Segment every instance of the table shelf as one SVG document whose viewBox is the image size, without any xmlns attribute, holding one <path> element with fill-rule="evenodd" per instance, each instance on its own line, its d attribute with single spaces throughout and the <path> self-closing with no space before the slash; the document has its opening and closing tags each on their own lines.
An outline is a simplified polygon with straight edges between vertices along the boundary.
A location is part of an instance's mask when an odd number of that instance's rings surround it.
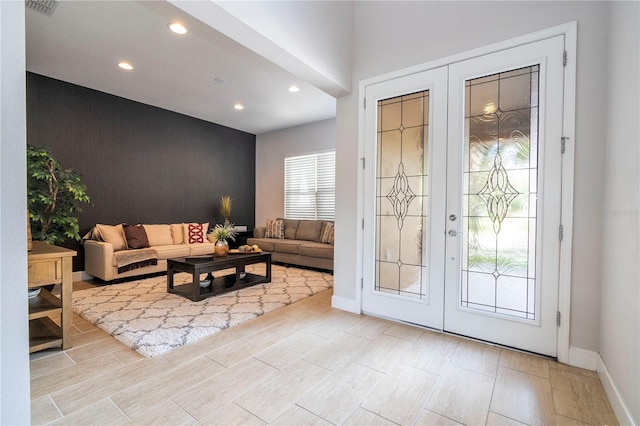
<svg viewBox="0 0 640 426">
<path fill-rule="evenodd" d="M 29 318 L 30 320 L 52 315 L 60 315 L 62 311 L 62 303 L 60 299 L 44 288 L 41 288 L 40 294 L 37 296 L 29 299 Z"/>
<path fill-rule="evenodd" d="M 203 297 L 213 296 L 233 291 L 267 282 L 265 276 L 247 273 L 245 277 L 236 282 L 236 274 L 231 274 L 214 278 L 213 282 L 207 287 L 200 287 L 200 296 Z M 193 286 L 192 282 L 187 284 L 175 285 L 171 292 L 189 298 L 193 295 Z"/>
<path fill-rule="evenodd" d="M 40 293 L 36 296 L 28 299 L 29 341 L 29 353 L 53 347 L 65 349 L 72 347 L 72 313 L 71 309 L 72 299 L 72 259 L 76 252 L 62 247 L 51 245 L 41 241 L 33 241 L 33 249 L 28 254 L 28 278 L 27 287 L 31 289 L 40 287 Z M 51 284 L 60 284 L 62 294 L 58 297 L 42 286 Z"/>
<path fill-rule="evenodd" d="M 58 326 L 49 316 L 33 319 L 29 321 L 29 353 L 62 345 L 63 341 L 63 334 L 62 327 Z"/>
</svg>

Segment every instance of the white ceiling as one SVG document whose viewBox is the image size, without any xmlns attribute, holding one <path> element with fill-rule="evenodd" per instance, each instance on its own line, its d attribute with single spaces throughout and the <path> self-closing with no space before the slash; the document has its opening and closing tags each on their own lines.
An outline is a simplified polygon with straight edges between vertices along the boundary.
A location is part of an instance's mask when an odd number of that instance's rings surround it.
<svg viewBox="0 0 640 426">
<path fill-rule="evenodd" d="M 26 8 L 26 58 L 28 71 L 198 118 L 254 134 L 262 133 L 335 117 L 335 98 L 272 63 L 165 1 L 61 1 L 51 17 Z M 181 36 L 170 31 L 166 25 L 177 20 L 187 27 L 188 33 Z M 124 59 L 134 66 L 134 71 L 123 71 L 116 64 Z M 294 83 L 302 89 L 297 93 L 288 92 L 288 87 Z M 240 112 L 233 109 L 234 103 L 242 103 L 246 108 Z M 224 79 L 224 83 L 215 82 L 216 78 Z"/>
</svg>

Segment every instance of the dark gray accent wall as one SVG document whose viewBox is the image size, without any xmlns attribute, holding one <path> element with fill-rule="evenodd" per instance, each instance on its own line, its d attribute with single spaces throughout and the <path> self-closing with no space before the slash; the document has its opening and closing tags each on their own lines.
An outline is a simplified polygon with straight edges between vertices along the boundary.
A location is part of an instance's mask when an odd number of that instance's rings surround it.
<svg viewBox="0 0 640 426">
<path fill-rule="evenodd" d="M 92 199 L 92 205 L 86 206 L 80 217 L 81 233 L 85 233 L 97 223 L 114 224 L 200 222 L 221 223 L 223 219 L 219 211 L 220 195 L 229 195 L 233 198 L 232 222 L 253 229 L 255 206 L 255 135 L 32 73 L 27 73 L 27 140 L 30 145 L 47 148 L 61 164 L 80 173 Z M 78 250 L 79 255 L 74 261 L 74 270 L 84 270 L 83 254 L 79 243 L 69 242 L 67 246 Z"/>
</svg>

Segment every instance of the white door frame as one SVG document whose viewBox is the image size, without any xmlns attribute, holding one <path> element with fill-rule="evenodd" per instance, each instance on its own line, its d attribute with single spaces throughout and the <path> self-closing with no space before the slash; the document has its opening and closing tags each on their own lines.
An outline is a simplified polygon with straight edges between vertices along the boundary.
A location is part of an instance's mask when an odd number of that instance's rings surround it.
<svg viewBox="0 0 640 426">
<path fill-rule="evenodd" d="M 364 105 L 367 86 L 388 80 L 402 77 L 476 57 L 564 34 L 567 60 L 564 72 L 563 134 L 566 139 L 565 151 L 562 161 L 562 207 L 561 222 L 564 234 L 560 249 L 559 287 L 558 292 L 558 310 L 562 319 L 558 328 L 557 357 L 560 362 L 569 363 L 569 353 L 571 275 L 574 175 L 575 139 L 576 62 L 577 41 L 577 21 L 569 23 L 483 47 L 415 66 L 360 81 L 358 89 L 358 158 L 365 159 L 365 110 Z M 364 269 L 364 231 L 359 225 L 357 231 L 358 245 L 359 249 L 357 255 L 358 273 L 356 285 L 356 305 L 362 313 L 362 288 Z M 364 191 L 365 173 L 361 168 L 358 174 L 358 218 L 363 221 L 370 218 L 370 214 L 364 212 Z"/>
</svg>

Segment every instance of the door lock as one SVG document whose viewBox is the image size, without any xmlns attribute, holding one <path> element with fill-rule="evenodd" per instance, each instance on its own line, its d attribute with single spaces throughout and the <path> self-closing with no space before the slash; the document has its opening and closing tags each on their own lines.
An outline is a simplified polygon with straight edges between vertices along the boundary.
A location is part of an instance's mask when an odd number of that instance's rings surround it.
<svg viewBox="0 0 640 426">
<path fill-rule="evenodd" d="M 458 236 L 457 235 L 457 231 L 453 229 L 451 229 L 448 231 L 448 235 L 452 237 Z"/>
<path fill-rule="evenodd" d="M 451 221 L 455 221 L 457 218 L 458 217 L 454 214 L 452 214 L 449 216 L 449 220 Z"/>
</svg>

